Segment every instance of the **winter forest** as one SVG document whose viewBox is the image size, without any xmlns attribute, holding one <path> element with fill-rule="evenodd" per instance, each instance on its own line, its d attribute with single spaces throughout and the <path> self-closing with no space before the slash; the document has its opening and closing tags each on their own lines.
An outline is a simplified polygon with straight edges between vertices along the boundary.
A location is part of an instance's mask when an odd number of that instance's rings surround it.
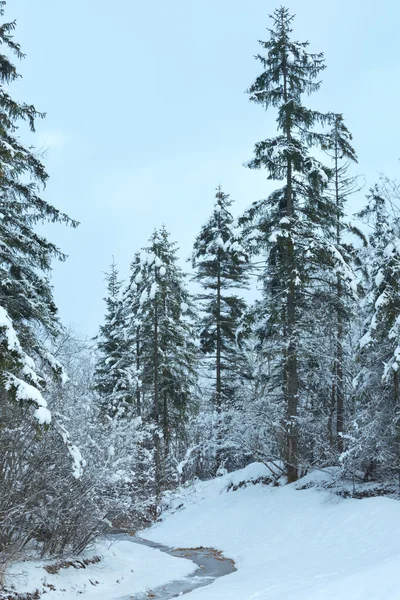
<svg viewBox="0 0 400 600">
<path fill-rule="evenodd" d="M 266 486 L 307 488 L 310 474 L 330 474 L 339 496 L 352 496 L 357 488 L 367 495 L 387 495 L 396 500 L 400 484 L 400 184 L 385 174 L 377 175 L 375 183 L 366 185 L 357 156 L 357 147 L 340 106 L 332 105 L 330 113 L 318 111 L 318 91 L 324 84 L 325 54 L 314 51 L 313 40 L 296 39 L 296 18 L 287 7 L 273 8 L 255 59 L 259 73 L 242 99 L 273 116 L 276 126 L 254 140 L 254 153 L 242 168 L 260 171 L 275 189 L 263 198 L 248 198 L 248 209 L 239 213 L 229 190 L 216 180 L 214 194 L 203 200 L 210 207 L 208 220 L 199 224 L 189 259 L 183 255 L 167 224 L 156 222 L 145 246 L 128 249 L 123 261 L 130 266 L 129 278 L 120 277 L 121 265 L 110 256 L 104 287 L 104 318 L 95 337 L 87 337 L 59 320 L 50 274 L 55 261 L 68 260 L 54 236 L 43 234 L 43 223 L 58 223 L 74 229 L 80 224 L 43 197 L 48 176 L 45 156 L 22 140 L 27 125 L 32 133 L 43 114 L 28 102 L 15 99 L 12 84 L 19 78 L 18 63 L 24 57 L 14 21 L 5 19 L 13 8 L 0 1 L 0 160 L 0 271 L 0 598 L 39 598 L 5 584 L 9 569 L 28 554 L 41 561 L 82 555 L 101 537 L 114 532 L 139 530 L 160 522 L 182 492 L 208 481 L 228 481 L 230 474 L 259 464 L 264 470 L 253 482 Z M 363 198 L 364 207 L 354 214 L 353 197 Z M 296 595 L 264 594 L 261 598 L 304 598 Z M 235 591 L 229 598 L 251 598 Z M 341 598 L 369 597 L 339 594 Z"/>
</svg>

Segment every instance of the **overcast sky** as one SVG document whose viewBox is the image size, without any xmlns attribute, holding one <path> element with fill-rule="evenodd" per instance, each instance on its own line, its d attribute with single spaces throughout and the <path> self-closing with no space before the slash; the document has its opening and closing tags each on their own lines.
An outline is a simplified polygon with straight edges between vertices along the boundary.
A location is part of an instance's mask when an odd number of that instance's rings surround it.
<svg viewBox="0 0 400 600">
<path fill-rule="evenodd" d="M 193 239 L 212 209 L 215 189 L 218 184 L 235 199 L 234 211 L 237 215 L 254 200 L 266 196 L 272 187 L 265 174 L 244 168 L 241 163 L 251 158 L 254 143 L 275 134 L 273 117 L 249 102 L 245 92 L 261 69 L 253 57 L 259 50 L 257 40 L 267 38 L 268 14 L 279 5 L 267 0 L 95 0 L 9 0 L 5 17 L 18 20 L 15 38 L 28 56 L 19 67 L 24 78 L 14 85 L 14 95 L 47 113 L 47 118 L 38 124 L 36 137 L 26 139 L 40 148 L 48 148 L 45 161 L 50 177 L 44 198 L 82 223 L 76 231 L 53 225 L 45 231 L 69 256 L 67 263 L 55 265 L 53 279 L 56 300 L 64 323 L 74 323 L 86 335 L 94 335 L 104 315 L 104 275 L 113 254 L 125 279 L 133 253 L 145 244 L 152 230 L 164 223 L 180 246 L 182 258 L 189 255 Z M 399 105 L 400 77 L 398 35 L 400 8 L 397 0 L 333 0 L 290 0 L 284 4 L 297 14 L 294 26 L 296 40 L 310 40 L 310 51 L 324 51 L 327 65 L 321 91 L 310 99 L 312 107 L 343 113 L 359 156 L 358 172 L 366 176 L 367 186 L 373 184 L 380 171 L 397 178 L 400 134 Z M 354 199 L 350 210 L 359 208 L 363 196 Z"/>
</svg>

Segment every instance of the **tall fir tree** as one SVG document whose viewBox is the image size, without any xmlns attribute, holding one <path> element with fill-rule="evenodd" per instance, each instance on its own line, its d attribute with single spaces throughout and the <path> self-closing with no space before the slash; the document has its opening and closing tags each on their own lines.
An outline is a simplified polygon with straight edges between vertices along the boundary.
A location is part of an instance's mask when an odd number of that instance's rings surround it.
<svg viewBox="0 0 400 600">
<path fill-rule="evenodd" d="M 2 241 L 0 247 L 0 377 L 2 390 L 0 394 L 0 416 L 5 417 L 9 400 L 14 399 L 23 404 L 31 404 L 35 409 L 35 417 L 39 423 L 50 422 L 50 416 L 42 393 L 45 388 L 45 374 L 38 372 L 36 364 L 48 365 L 51 371 L 61 373 L 61 368 L 41 341 L 45 336 L 38 335 L 38 331 L 45 332 L 46 336 L 54 337 L 59 330 L 56 308 L 49 279 L 52 259 L 64 260 L 65 256 L 56 246 L 36 231 L 35 225 L 46 222 L 58 222 L 76 227 L 77 223 L 45 201 L 40 195 L 48 177 L 43 164 L 34 150 L 23 145 L 18 134 L 19 123 L 25 121 L 34 133 L 35 119 L 45 117 L 32 105 L 13 100 L 8 87 L 20 77 L 14 64 L 9 56 L 1 53 L 0 58 L 0 236 Z M 20 59 L 24 58 L 20 45 L 12 39 L 16 22 L 4 22 L 0 27 L 0 42 L 3 48 Z M 5 1 L 0 1 L 0 17 L 4 16 Z"/>
<path fill-rule="evenodd" d="M 202 311 L 200 322 L 200 349 L 206 360 L 207 370 L 212 372 L 213 386 L 213 399 L 217 417 L 217 439 L 216 468 L 220 468 L 226 459 L 221 450 L 223 443 L 223 416 L 224 410 L 232 403 L 243 370 L 243 356 L 238 344 L 237 336 L 246 308 L 246 302 L 233 291 L 248 288 L 248 257 L 238 242 L 233 225 L 234 221 L 230 209 L 233 201 L 219 187 L 216 193 L 213 213 L 196 238 L 192 256 L 192 265 L 196 273 L 194 278 L 202 287 L 204 291 L 198 295 Z"/>
<path fill-rule="evenodd" d="M 351 373 L 348 362 L 352 360 L 346 353 L 346 343 L 349 337 L 352 319 L 354 313 L 356 297 L 353 290 L 349 290 L 344 279 L 345 272 L 337 268 L 335 273 L 336 283 L 330 282 L 329 286 L 334 292 L 328 305 L 328 310 L 335 315 L 333 324 L 327 315 L 326 321 L 329 327 L 328 336 L 334 336 L 333 344 L 332 379 L 330 413 L 328 431 L 331 442 L 332 449 L 340 455 L 344 449 L 346 390 L 346 372 Z M 362 234 L 348 223 L 345 217 L 345 206 L 350 195 L 354 194 L 359 189 L 358 178 L 349 173 L 351 164 L 357 163 L 357 157 L 352 144 L 352 136 L 345 124 L 342 115 L 337 114 L 331 128 L 324 141 L 323 148 L 332 162 L 332 176 L 328 190 L 328 195 L 336 210 L 336 222 L 334 234 L 336 248 L 340 250 L 343 258 L 349 265 L 359 266 L 359 256 L 353 245 L 344 238 L 345 234 L 352 233 L 362 238 Z M 352 385 L 348 381 L 347 390 Z"/>
<path fill-rule="evenodd" d="M 321 306 L 330 292 L 320 285 L 322 273 L 343 268 L 346 281 L 353 280 L 353 274 L 336 246 L 334 237 L 337 209 L 325 193 L 333 170 L 324 165 L 311 154 L 311 148 L 323 148 L 326 135 L 319 129 L 334 123 L 335 115 L 319 113 L 302 105 L 302 97 L 317 91 L 322 83 L 316 78 L 325 67 L 323 54 L 307 53 L 308 42 L 293 41 L 291 37 L 293 16 L 283 6 L 272 14 L 273 25 L 268 42 L 260 42 L 267 55 L 256 55 L 264 69 L 249 89 L 250 100 L 266 108 L 277 108 L 278 136 L 256 143 L 255 156 L 247 165 L 252 169 L 266 168 L 269 179 L 283 181 L 283 185 L 264 200 L 255 202 L 240 220 L 251 249 L 256 253 L 267 252 L 267 263 L 261 276 L 264 296 L 260 309 L 264 324 L 259 330 L 264 339 L 273 340 L 275 358 L 272 363 L 271 387 L 279 404 L 283 399 L 282 430 L 283 436 L 280 443 L 289 481 L 295 480 L 299 474 L 301 430 L 299 424 L 309 400 L 309 370 L 314 361 L 315 347 L 313 312 L 317 303 Z"/>
</svg>

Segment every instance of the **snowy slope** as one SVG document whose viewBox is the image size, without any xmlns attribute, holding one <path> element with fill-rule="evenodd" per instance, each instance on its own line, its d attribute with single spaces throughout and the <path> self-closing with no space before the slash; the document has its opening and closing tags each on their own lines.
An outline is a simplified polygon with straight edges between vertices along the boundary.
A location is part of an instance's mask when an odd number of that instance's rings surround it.
<svg viewBox="0 0 400 600">
<path fill-rule="evenodd" d="M 344 500 L 315 489 L 297 490 L 295 484 L 278 488 L 258 484 L 227 492 L 228 483 L 269 474 L 265 466 L 256 462 L 244 469 L 212 481 L 202 482 L 185 491 L 184 508 L 173 514 L 167 515 L 163 522 L 141 533 L 144 538 L 179 547 L 211 546 L 221 550 L 227 556 L 235 560 L 238 571 L 190 594 L 190 600 L 348 600 L 400 600 L 400 589 L 397 576 L 400 569 L 400 502 L 386 498 L 374 498 L 359 500 L 348 499 Z"/>
</svg>

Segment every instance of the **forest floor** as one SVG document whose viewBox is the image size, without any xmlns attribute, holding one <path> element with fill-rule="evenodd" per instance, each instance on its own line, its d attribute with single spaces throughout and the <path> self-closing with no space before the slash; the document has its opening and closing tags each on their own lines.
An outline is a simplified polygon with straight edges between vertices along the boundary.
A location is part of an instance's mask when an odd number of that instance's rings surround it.
<svg viewBox="0 0 400 600">
<path fill-rule="evenodd" d="M 190 600 L 399 600 L 398 574 L 400 567 L 400 503 L 397 499 L 379 495 L 389 490 L 368 485 L 352 487 L 333 482 L 334 472 L 310 474 L 295 484 L 279 487 L 266 484 L 270 471 L 261 463 L 254 463 L 246 468 L 213 480 L 198 483 L 181 489 L 171 500 L 171 507 L 153 527 L 139 533 L 142 537 L 175 548 L 215 548 L 234 561 L 237 571 L 190 592 Z M 47 600 L 71 599 L 81 597 L 107 600 L 149 597 L 162 598 L 160 590 L 169 582 L 187 578 L 197 567 L 189 559 L 170 556 L 157 549 L 140 546 L 123 538 L 111 544 L 104 542 L 86 554 L 87 559 L 99 554 L 102 560 L 87 565 L 85 569 L 68 568 L 52 574 L 42 568 L 50 562 L 22 563 L 13 566 L 10 581 L 20 593 L 39 589 Z M 378 495 L 361 499 L 345 497 L 354 493 L 358 496 Z"/>
</svg>

